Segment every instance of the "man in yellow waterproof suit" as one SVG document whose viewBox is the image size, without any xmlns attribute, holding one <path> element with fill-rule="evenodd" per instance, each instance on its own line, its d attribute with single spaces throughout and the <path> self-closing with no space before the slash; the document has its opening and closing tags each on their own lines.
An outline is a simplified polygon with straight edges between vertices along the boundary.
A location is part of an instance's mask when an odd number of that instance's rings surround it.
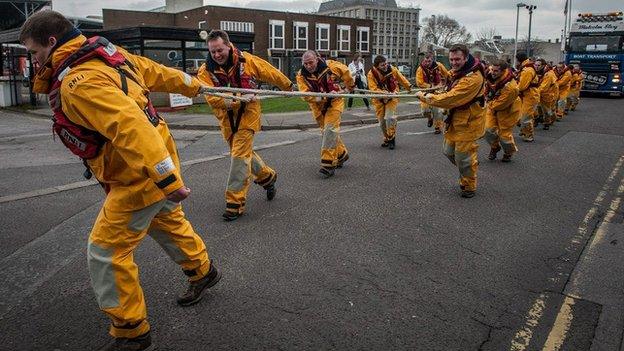
<svg viewBox="0 0 624 351">
<path fill-rule="evenodd" d="M 513 154 L 518 151 L 513 136 L 513 129 L 520 117 L 520 113 L 522 104 L 519 95 L 518 86 L 513 74 L 507 63 L 501 60 L 496 60 L 491 63 L 490 70 L 486 78 L 486 93 L 485 95 L 487 104 L 485 128 L 485 139 L 490 144 L 491 148 L 488 159 L 495 160 L 498 152 L 502 149 L 504 153 L 501 162 L 510 162 Z"/>
<path fill-rule="evenodd" d="M 179 203 L 191 193 L 183 183 L 176 146 L 165 121 L 159 118 L 148 98 L 150 90 L 196 96 L 201 88 L 200 82 L 177 70 L 165 67 L 148 59 L 131 54 L 100 37 L 86 38 L 62 15 L 53 11 L 41 11 L 28 18 L 21 30 L 20 39 L 40 66 L 34 81 L 34 91 L 48 95 L 54 114 L 54 129 L 67 148 L 85 160 L 88 176 L 94 175 L 106 192 L 106 198 L 89 237 L 87 255 L 90 278 L 99 306 L 111 318 L 110 334 L 115 338 L 101 350 L 153 350 L 144 296 L 139 281 L 138 268 L 133 259 L 135 249 L 146 235 L 152 236 L 175 262 L 180 265 L 190 281 L 189 290 L 176 301 L 185 306 L 198 302 L 207 288 L 219 282 L 220 274 L 210 260 L 204 243 L 186 218 Z"/>
<path fill-rule="evenodd" d="M 411 91 L 410 83 L 397 69 L 389 64 L 384 56 L 378 55 L 373 62 L 373 66 L 367 75 L 370 90 L 380 93 L 398 93 L 400 84 L 405 90 Z M 396 145 L 396 131 L 397 123 L 396 110 L 399 102 L 399 98 L 389 98 L 385 99 L 373 98 L 372 101 L 375 108 L 377 118 L 383 134 L 384 139 L 381 146 L 394 149 Z"/>
<path fill-rule="evenodd" d="M 328 178 L 334 175 L 336 168 L 340 168 L 349 158 L 348 152 L 339 135 L 340 129 L 341 115 L 344 109 L 344 98 L 303 97 L 308 102 L 314 118 L 321 129 L 322 136 L 321 153 L 321 166 L 319 171 L 324 178 Z M 353 91 L 355 84 L 348 67 L 338 61 L 328 60 L 322 60 L 315 51 L 309 50 L 302 55 L 302 66 L 297 75 L 297 84 L 300 91 L 305 92 L 336 93 L 342 91 L 338 83 L 343 82 L 347 91 Z"/>
<path fill-rule="evenodd" d="M 556 120 L 559 121 L 563 119 L 564 114 L 568 96 L 570 92 L 571 81 L 572 75 L 569 69 L 564 62 L 560 62 L 555 68 L 555 72 L 557 76 L 557 81 L 559 93 L 557 104 L 556 115 Z"/>
<path fill-rule="evenodd" d="M 253 151 L 253 143 L 254 135 L 261 130 L 261 109 L 260 102 L 254 99 L 248 103 L 207 95 L 206 100 L 211 105 L 214 115 L 219 121 L 222 134 L 230 149 L 231 163 L 225 194 L 226 204 L 226 209 L 223 215 L 224 220 L 229 221 L 235 220 L 244 213 L 246 197 L 251 178 L 266 190 L 267 200 L 272 200 L 276 193 L 275 183 L 277 178 L 276 172 L 268 166 L 264 162 L 257 153 Z M 276 85 L 283 90 L 291 90 L 292 84 L 288 78 L 266 61 L 247 52 L 241 52 L 230 41 L 227 33 L 220 30 L 214 30 L 209 33 L 207 38 L 209 53 L 206 63 L 201 66 L 198 72 L 198 78 L 206 85 L 210 87 L 215 86 L 256 89 L 258 80 Z"/>
<path fill-rule="evenodd" d="M 573 65 L 571 69 L 571 75 L 570 92 L 568 96 L 567 102 L 567 106 L 566 110 L 574 111 L 578 105 L 580 98 L 580 91 L 582 87 L 584 79 L 582 73 L 581 69 L 577 65 Z"/>
<path fill-rule="evenodd" d="M 540 102 L 538 106 L 538 110 L 543 118 L 543 130 L 549 130 L 550 126 L 554 124 L 555 120 L 555 112 L 558 96 L 558 92 L 557 77 L 553 69 L 548 65 L 544 59 L 539 59 L 535 61 L 535 68 L 538 75 L 539 82 L 539 86 L 538 90 L 540 95 Z"/>
<path fill-rule="evenodd" d="M 529 59 L 525 53 L 521 52 L 516 55 L 516 58 L 518 63 L 518 87 L 522 104 L 521 115 L 520 119 L 521 127 L 520 135 L 525 142 L 534 142 L 534 118 L 536 114 L 539 101 L 538 83 L 538 77 L 533 62 Z"/>
<path fill-rule="evenodd" d="M 434 60 L 434 56 L 432 52 L 427 52 L 424 57 L 416 72 L 416 87 L 422 89 L 432 88 L 442 84 L 449 78 L 450 74 L 443 64 Z M 441 109 L 421 103 L 421 110 L 423 115 L 428 121 L 428 127 L 434 126 L 434 133 L 439 135 L 442 131 L 444 126 L 444 120 Z"/>
<path fill-rule="evenodd" d="M 416 95 L 422 101 L 430 105 L 447 109 L 446 127 L 443 148 L 444 153 L 454 165 L 458 167 L 460 175 L 459 183 L 462 197 L 469 198 L 474 197 L 477 187 L 477 176 L 478 166 L 477 153 L 479 145 L 476 141 L 484 135 L 485 117 L 484 97 L 485 69 L 481 63 L 470 54 L 466 45 L 458 44 L 451 47 L 449 53 L 449 59 L 452 67 L 450 79 L 448 83 L 446 92 L 438 94 L 425 94 L 419 91 Z"/>
</svg>

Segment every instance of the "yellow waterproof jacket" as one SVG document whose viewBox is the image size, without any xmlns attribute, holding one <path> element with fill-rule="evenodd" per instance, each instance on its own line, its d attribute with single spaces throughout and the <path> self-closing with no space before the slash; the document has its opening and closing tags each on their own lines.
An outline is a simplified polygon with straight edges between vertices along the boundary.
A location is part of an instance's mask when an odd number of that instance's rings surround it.
<svg viewBox="0 0 624 351">
<path fill-rule="evenodd" d="M 432 88 L 431 83 L 425 82 L 425 76 L 423 68 L 419 64 L 416 74 L 416 80 L 415 82 L 417 87 L 421 89 Z M 442 63 L 437 62 L 438 69 L 442 80 L 448 80 L 450 76 L 450 73 Z M 430 107 L 425 103 L 421 102 L 421 109 L 426 109 Z"/>
<path fill-rule="evenodd" d="M 580 91 L 580 90 L 582 86 L 583 78 L 581 74 L 579 73 L 571 73 L 571 77 L 570 88 L 571 92 L 575 92 Z"/>
<path fill-rule="evenodd" d="M 520 94 L 521 99 L 524 100 L 526 99 L 528 103 L 532 104 L 536 104 L 539 100 L 539 94 L 538 89 L 539 79 L 531 60 L 527 59 L 522 63 L 521 67 L 522 67 L 519 78 L 518 83 L 518 87 Z"/>
<path fill-rule="evenodd" d="M 559 76 L 557 82 L 559 90 L 559 99 L 564 99 L 568 96 L 570 89 L 571 80 L 572 76 L 570 71 L 566 70 L 563 74 Z"/>
<path fill-rule="evenodd" d="M 369 85 L 370 90 L 382 93 L 397 93 L 401 86 L 406 90 L 410 90 L 410 84 L 408 80 L 402 75 L 396 67 L 390 66 L 394 77 L 397 81 L 397 87 L 392 92 L 381 89 L 377 80 L 372 69 L 368 71 L 367 78 Z M 392 100 L 393 102 L 394 100 L 398 101 L 398 99 L 372 99 L 373 104 L 378 104 L 387 103 Z"/>
<path fill-rule="evenodd" d="M 511 129 L 519 121 L 522 103 L 519 97 L 519 91 L 517 82 L 513 79 L 500 89 L 499 94 L 487 103 L 487 119 L 494 117 L 498 120 L 498 125 L 503 129 Z M 498 81 L 504 80 L 504 76 L 500 76 Z"/>
<path fill-rule="evenodd" d="M 326 60 L 325 62 L 330 71 L 332 81 L 337 84 L 342 82 L 347 89 L 351 90 L 355 87 L 355 82 L 347 66 L 338 61 L 330 60 Z M 317 119 L 321 117 L 324 108 L 327 103 L 327 98 L 324 98 L 320 101 L 316 101 L 316 97 L 303 97 L 302 99 L 308 103 L 312 111 L 314 118 Z M 298 88 L 300 92 L 312 92 L 311 88 L 304 77 L 301 70 L 299 70 L 296 77 Z M 331 109 L 342 113 L 344 109 L 344 98 L 331 98 Z M 314 78 L 317 78 L 313 75 Z"/>
<path fill-rule="evenodd" d="M 121 89 L 121 77 L 117 69 L 110 67 L 100 59 L 93 59 L 73 67 L 63 79 L 60 91 L 62 110 L 71 121 L 81 126 L 98 132 L 107 139 L 98 156 L 87 161 L 92 173 L 108 192 L 103 206 L 112 210 L 130 211 L 142 208 L 164 199 L 166 195 L 176 190 L 184 185 L 180 173 L 180 165 L 175 143 L 165 122 L 161 120 L 156 128 L 150 123 L 143 111 L 147 104 L 149 91 L 180 93 L 190 97 L 198 94 L 200 87 L 199 81 L 180 71 L 166 67 L 143 57 L 133 55 L 118 47 L 117 49 L 133 64 L 136 71 L 128 70 L 139 83 L 127 78 L 128 90 L 127 96 Z M 55 50 L 51 58 L 51 65 L 54 70 L 71 54 L 78 50 L 87 38 L 80 35 Z"/>
<path fill-rule="evenodd" d="M 419 65 L 417 70 L 416 73 L 416 85 L 417 87 L 422 89 L 431 88 L 431 83 L 429 83 L 425 82 L 425 76 L 423 68 Z M 449 72 L 443 64 L 439 62 L 436 62 L 440 73 L 441 79 L 444 80 L 448 79 L 450 77 L 450 73 Z"/>
<path fill-rule="evenodd" d="M 558 99 L 558 92 L 557 77 L 553 69 L 551 69 L 545 73 L 540 83 L 539 89 L 540 95 L 540 100 L 544 103 L 552 102 Z"/>
<path fill-rule="evenodd" d="M 247 52 L 242 52 L 245 62 L 240 64 L 244 65 L 243 70 L 243 74 L 247 75 L 258 81 L 264 82 L 278 86 L 282 90 L 290 90 L 292 83 L 285 75 L 269 63 L 258 57 Z M 257 133 L 261 128 L 261 105 L 259 100 L 247 103 L 245 109 L 240 121 L 238 129 L 250 129 Z M 224 98 L 206 95 L 206 101 L 211 105 L 214 115 L 219 121 L 222 133 L 227 140 L 232 133 L 228 118 L 227 107 Z M 218 85 L 218 81 L 207 71 L 205 63 L 199 68 L 197 78 L 205 85 L 211 87 Z M 236 117 L 240 106 L 240 102 L 234 101 L 231 107 Z M 218 70 L 224 70 L 220 66 Z"/>
<path fill-rule="evenodd" d="M 448 110 L 465 105 L 471 101 L 476 97 L 482 96 L 484 92 L 484 78 L 480 71 L 469 73 L 458 81 L 449 91 L 438 94 L 427 94 L 424 99 L 424 102 L 430 105 Z M 445 138 L 451 141 L 471 141 L 476 140 L 483 136 L 485 125 L 485 107 L 482 107 L 479 102 L 475 101 L 468 108 L 458 109 L 453 111 L 452 122 L 445 132 Z"/>
</svg>

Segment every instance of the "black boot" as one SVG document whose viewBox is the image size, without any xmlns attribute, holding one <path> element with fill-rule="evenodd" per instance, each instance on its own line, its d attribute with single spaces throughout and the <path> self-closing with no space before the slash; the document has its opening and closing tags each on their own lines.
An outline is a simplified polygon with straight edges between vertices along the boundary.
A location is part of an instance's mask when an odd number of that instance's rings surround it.
<svg viewBox="0 0 624 351">
<path fill-rule="evenodd" d="M 461 197 L 466 198 L 471 198 L 475 196 L 475 191 L 466 190 L 462 190 L 461 195 Z"/>
<path fill-rule="evenodd" d="M 206 275 L 206 276 L 196 281 L 190 283 L 186 293 L 181 296 L 177 299 L 177 303 L 182 306 L 189 306 L 194 304 L 198 302 L 202 299 L 205 290 L 215 285 L 221 278 L 221 273 L 217 269 L 212 260 L 211 260 L 209 272 Z"/>
<path fill-rule="evenodd" d="M 499 147 L 495 147 L 497 148 L 491 148 L 490 152 L 487 158 L 490 160 L 495 160 L 497 156 L 497 153 L 502 149 Z"/>
<path fill-rule="evenodd" d="M 342 155 L 338 157 L 338 162 L 336 168 L 342 168 L 344 163 L 349 159 L 349 155 L 345 150 Z"/>
<path fill-rule="evenodd" d="M 381 147 L 387 147 L 389 146 L 389 142 L 388 140 L 384 140 L 382 144 L 381 143 Z"/>
<path fill-rule="evenodd" d="M 503 156 L 501 161 L 507 163 L 507 162 L 511 162 L 511 159 L 512 155 L 510 154 L 505 153 Z"/>
<path fill-rule="evenodd" d="M 326 179 L 332 177 L 336 171 L 332 168 L 321 167 L 319 171 L 323 177 L 324 178 Z"/>
<path fill-rule="evenodd" d="M 395 149 L 395 144 L 396 146 L 395 141 L 396 137 L 388 141 L 388 148 L 392 150 Z"/>
<path fill-rule="evenodd" d="M 222 215 L 223 219 L 228 222 L 233 221 L 237 219 L 241 216 L 242 216 L 242 213 L 235 212 L 231 212 L 226 210 Z"/>
<path fill-rule="evenodd" d="M 155 350 L 155 345 L 151 341 L 150 331 L 142 335 L 135 338 L 116 338 L 110 342 L 110 343 L 99 349 L 99 351 L 116 351 L 131 350 L 148 351 Z"/>
</svg>

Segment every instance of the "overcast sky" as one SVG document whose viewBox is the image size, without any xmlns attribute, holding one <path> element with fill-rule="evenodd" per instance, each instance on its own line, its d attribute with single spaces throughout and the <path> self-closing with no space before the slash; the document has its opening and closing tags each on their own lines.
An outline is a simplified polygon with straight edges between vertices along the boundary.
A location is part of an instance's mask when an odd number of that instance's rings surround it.
<svg viewBox="0 0 624 351">
<path fill-rule="evenodd" d="M 436 14 L 446 14 L 456 19 L 468 29 L 474 35 L 483 28 L 494 28 L 506 38 L 512 38 L 515 34 L 516 6 L 517 1 L 503 0 L 445 0 L 423 1 L 397 0 L 398 6 L 421 7 L 421 25 L 423 18 Z M 108 0 L 104 1 L 82 0 L 53 0 L 54 9 L 68 15 L 78 16 L 101 15 L 101 7 L 108 8 L 146 10 L 164 5 L 165 0 Z M 533 13 L 532 38 L 553 39 L 560 37 L 564 22 L 563 11 L 565 0 L 527 0 L 523 2 L 539 6 Z M 241 0 L 229 1 L 228 6 L 300 12 L 312 12 L 317 11 L 321 0 L 253 0 L 249 1 Z M 571 0 L 574 16 L 580 12 L 605 12 L 617 10 L 624 11 L 624 2 L 620 0 Z M 523 39 L 527 35 L 529 18 L 527 10 L 521 9 L 520 16 L 519 37 Z M 204 0 L 205 5 L 219 4 L 223 5 L 224 1 Z"/>
</svg>

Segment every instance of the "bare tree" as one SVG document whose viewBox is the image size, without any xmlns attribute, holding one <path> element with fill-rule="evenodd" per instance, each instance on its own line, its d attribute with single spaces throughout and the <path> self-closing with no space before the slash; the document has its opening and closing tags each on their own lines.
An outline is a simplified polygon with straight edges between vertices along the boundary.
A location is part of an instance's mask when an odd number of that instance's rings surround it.
<svg viewBox="0 0 624 351">
<path fill-rule="evenodd" d="M 532 57 L 538 57 L 544 54 L 544 47 L 540 44 L 544 42 L 544 41 L 538 38 L 531 38 L 529 56 Z M 527 35 L 523 39 L 518 41 L 518 52 L 526 52 L 529 45 Z"/>
<path fill-rule="evenodd" d="M 493 27 L 489 27 L 487 28 L 483 27 L 479 29 L 479 30 L 476 34 L 476 39 L 480 41 L 487 41 L 492 40 L 495 36 L 499 36 L 501 34 Z"/>
<path fill-rule="evenodd" d="M 424 20 L 425 24 L 423 31 L 423 40 L 440 46 L 449 47 L 456 43 L 467 43 L 472 39 L 472 35 L 468 31 L 465 26 L 460 25 L 456 20 L 445 15 L 432 15 Z"/>
</svg>

